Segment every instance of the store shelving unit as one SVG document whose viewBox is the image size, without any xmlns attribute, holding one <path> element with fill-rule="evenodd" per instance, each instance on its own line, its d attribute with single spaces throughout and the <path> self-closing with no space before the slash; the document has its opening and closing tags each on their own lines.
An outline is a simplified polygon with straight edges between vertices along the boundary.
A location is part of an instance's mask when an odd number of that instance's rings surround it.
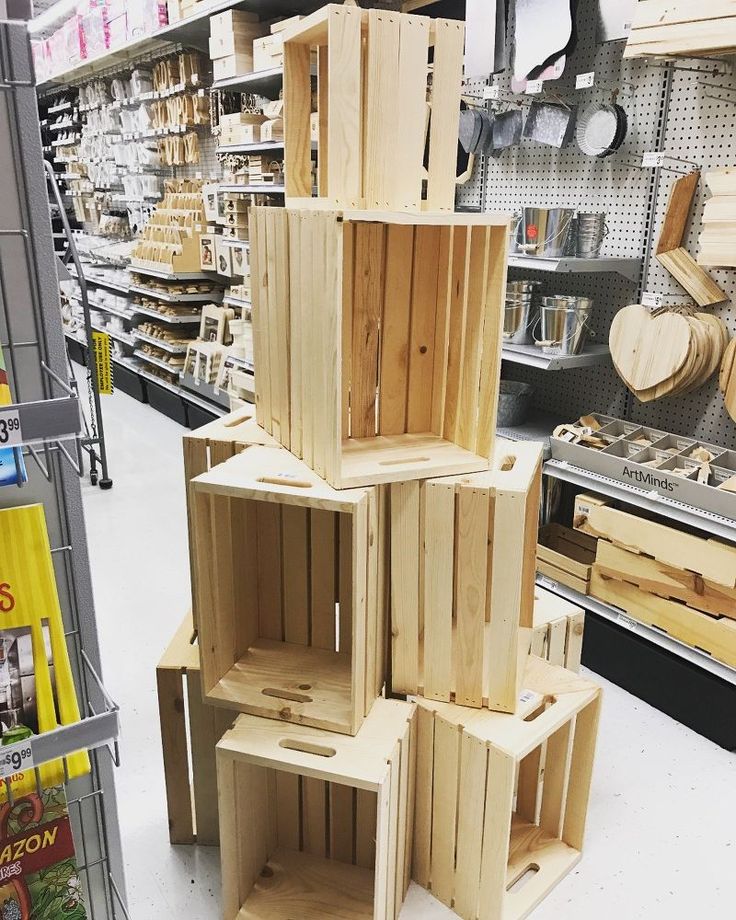
<svg viewBox="0 0 736 920">
<path fill-rule="evenodd" d="M 528 346 L 507 344 L 503 346 L 502 360 L 546 370 L 554 371 L 591 366 L 601 364 L 610 363 L 610 351 L 607 346 L 601 345 L 588 346 L 578 355 L 545 354 L 540 347 L 533 345 Z"/>
<path fill-rule="evenodd" d="M 18 412 L 21 424 L 20 450 L 24 453 L 29 481 L 20 489 L 9 487 L 0 491 L 1 505 L 41 503 L 44 507 L 65 629 L 82 721 L 30 739 L 36 766 L 82 748 L 90 750 L 92 773 L 66 784 L 78 860 L 89 916 L 105 920 L 128 920 L 113 771 L 118 763 L 119 712 L 103 683 L 80 488 L 81 424 L 78 397 L 70 379 L 60 317 L 57 271 L 48 212 L 49 205 L 38 130 L 37 104 L 30 65 L 28 36 L 24 23 L 0 22 L 0 106 L 5 129 L 0 135 L 0 195 L 6 214 L 17 215 L 18 226 L 7 226 L 0 235 L 0 340 L 6 359 L 10 385 L 16 404 L 0 412 Z"/>
<path fill-rule="evenodd" d="M 639 280 L 642 266 L 642 259 L 636 258 L 617 258 L 605 257 L 590 259 L 572 257 L 554 258 L 539 257 L 521 254 L 510 254 L 508 263 L 510 268 L 548 272 L 574 274 L 603 273 L 615 273 L 635 283 Z"/>
</svg>

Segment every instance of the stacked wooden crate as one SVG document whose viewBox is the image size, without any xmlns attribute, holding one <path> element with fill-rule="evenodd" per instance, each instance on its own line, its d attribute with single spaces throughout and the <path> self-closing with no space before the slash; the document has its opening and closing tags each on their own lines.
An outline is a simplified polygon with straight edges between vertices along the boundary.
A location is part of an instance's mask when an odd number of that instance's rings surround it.
<svg viewBox="0 0 736 920">
<path fill-rule="evenodd" d="M 240 714 L 217 748 L 225 918 L 397 918 L 411 875 L 466 917 L 496 917 L 506 901 L 508 916 L 521 916 L 580 858 L 600 691 L 576 676 L 530 655 L 531 644 L 547 653 L 549 622 L 534 624 L 535 570 L 541 467 L 541 448 L 495 441 L 509 217 L 452 213 L 453 170 L 462 70 L 462 24 L 333 5 L 284 30 L 287 159 L 291 129 L 309 126 L 312 108 L 301 81 L 315 44 L 319 48 L 322 128 L 329 204 L 305 196 L 287 209 L 255 208 L 250 212 L 257 418 L 225 423 L 187 444 L 194 617 L 198 628 L 201 687 L 206 702 Z M 407 176 L 374 143 L 385 135 L 387 109 L 406 112 L 406 134 L 426 129 L 429 47 L 435 56 L 430 98 L 430 165 L 425 194 L 420 147 L 399 145 Z M 342 134 L 358 118 L 360 190 L 353 199 L 338 182 Z M 442 858 L 423 872 L 412 837 L 434 825 Z M 480 798 L 467 801 L 486 822 L 455 820 L 453 810 L 468 769 Z M 425 735 L 418 737 L 417 708 L 438 723 L 432 738 L 448 740 L 439 765 Z M 539 881 L 520 899 L 505 894 L 542 856 L 549 854 Z M 442 134 L 453 161 L 440 176 Z M 521 808 L 512 801 L 517 774 L 525 795 Z M 445 767 L 453 772 L 455 787 L 437 782 Z M 491 842 L 480 856 L 478 828 Z M 420 694 L 416 702 L 384 698 Z"/>
<path fill-rule="evenodd" d="M 575 508 L 575 527 L 597 539 L 596 559 L 591 576 L 591 595 L 622 610 L 632 619 L 654 627 L 687 644 L 698 648 L 730 666 L 736 666 L 736 547 L 716 540 L 703 538 L 613 507 L 606 500 L 590 495 L 578 495 Z"/>
</svg>

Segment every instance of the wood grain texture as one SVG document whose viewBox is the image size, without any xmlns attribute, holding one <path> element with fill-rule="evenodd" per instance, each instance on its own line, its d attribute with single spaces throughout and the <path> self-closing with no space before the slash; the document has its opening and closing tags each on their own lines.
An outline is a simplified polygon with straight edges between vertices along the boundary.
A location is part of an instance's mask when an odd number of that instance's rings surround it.
<svg viewBox="0 0 736 920">
<path fill-rule="evenodd" d="M 385 230 L 382 224 L 362 223 L 355 227 L 355 253 L 351 393 L 351 434 L 353 438 L 373 437 L 376 432 L 376 391 L 378 380 L 379 329 L 384 288 L 384 262 Z"/>
<path fill-rule="evenodd" d="M 285 41 L 284 46 L 284 130 L 286 189 L 286 194 L 291 197 L 311 197 L 312 191 L 311 162 L 311 129 L 310 124 L 311 102 L 311 79 L 310 75 L 311 51 L 309 46 Z"/>
<path fill-rule="evenodd" d="M 409 333 L 412 314 L 412 273 L 406 269 L 414 263 L 414 229 L 406 226 L 388 226 L 386 236 L 386 264 L 381 337 L 380 374 L 379 433 L 388 435 L 404 433 L 407 429 L 407 388 L 409 381 Z"/>
<path fill-rule="evenodd" d="M 328 73 L 327 164 L 327 184 L 330 200 L 344 207 L 355 207 L 362 199 L 362 125 L 363 121 L 361 83 L 362 79 L 361 60 L 361 10 L 348 7 L 338 7 L 330 12 L 328 27 Z M 323 158 L 321 149 L 320 164 Z"/>
<path fill-rule="evenodd" d="M 420 520 L 420 487 L 418 482 L 396 483 L 391 486 L 391 569 L 392 588 L 391 597 L 392 669 L 392 686 L 395 692 L 415 693 L 419 685 L 419 568 Z"/>
<path fill-rule="evenodd" d="M 409 345 L 409 369 L 406 432 L 426 432 L 431 430 L 432 418 L 433 387 L 437 323 L 437 288 L 439 277 L 440 245 L 440 229 L 436 227 L 417 227 L 415 233 L 415 246 L 413 266 L 410 340 Z"/>
<path fill-rule="evenodd" d="M 687 222 L 700 179 L 700 171 L 694 171 L 688 175 L 679 178 L 674 181 L 671 188 L 669 200 L 656 250 L 657 254 L 668 252 L 681 246 L 686 232 Z"/>
</svg>

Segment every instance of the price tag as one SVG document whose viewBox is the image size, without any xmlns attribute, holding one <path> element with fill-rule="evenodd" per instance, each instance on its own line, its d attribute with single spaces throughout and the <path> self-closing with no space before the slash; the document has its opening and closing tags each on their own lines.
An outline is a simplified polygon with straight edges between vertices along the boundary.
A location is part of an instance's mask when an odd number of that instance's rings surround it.
<svg viewBox="0 0 736 920">
<path fill-rule="evenodd" d="M 623 32 L 624 36 L 628 37 L 632 31 L 633 25 L 633 21 L 625 21 L 623 24 Z"/>
<path fill-rule="evenodd" d="M 576 77 L 576 89 L 589 88 L 594 86 L 595 82 L 595 72 L 580 73 Z"/>
<path fill-rule="evenodd" d="M 519 704 L 525 704 L 529 702 L 540 696 L 537 692 L 525 689 L 520 692 L 519 698 Z"/>
<path fill-rule="evenodd" d="M 636 621 L 627 616 L 623 614 L 619 613 L 617 616 L 617 622 L 621 625 L 633 632 L 636 632 L 638 625 Z"/>
<path fill-rule="evenodd" d="M 500 93 L 500 87 L 497 85 L 490 86 L 483 87 L 483 96 L 484 100 L 495 100 L 499 99 Z"/>
<path fill-rule="evenodd" d="M 22 444 L 22 431 L 19 410 L 15 409 L 3 411 L 0 415 L 0 447 L 10 447 Z"/>
<path fill-rule="evenodd" d="M 31 770 L 34 766 L 33 752 L 31 739 L 15 744 L 0 748 L 0 779 L 4 779 L 12 776 L 20 772 Z"/>
<path fill-rule="evenodd" d="M 543 576 L 538 576 L 538 584 L 542 587 L 548 590 L 555 591 L 558 587 L 558 583 L 548 578 Z"/>
<path fill-rule="evenodd" d="M 528 81 L 525 91 L 526 94 L 540 94 L 543 90 L 543 80 L 534 80 L 532 81 Z"/>
<path fill-rule="evenodd" d="M 666 155 L 664 152 L 651 151 L 643 153 L 642 163 L 642 167 L 647 168 L 654 168 L 661 167 L 664 163 Z"/>
<path fill-rule="evenodd" d="M 651 308 L 658 308 L 664 305 L 664 295 L 650 292 L 644 292 L 642 295 L 642 305 Z"/>
</svg>

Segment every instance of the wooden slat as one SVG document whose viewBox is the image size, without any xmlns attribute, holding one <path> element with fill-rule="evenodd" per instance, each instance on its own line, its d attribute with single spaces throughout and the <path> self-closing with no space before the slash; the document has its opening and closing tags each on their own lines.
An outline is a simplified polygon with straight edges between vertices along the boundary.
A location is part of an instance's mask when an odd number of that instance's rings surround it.
<svg viewBox="0 0 736 920">
<path fill-rule="evenodd" d="M 564 842 L 575 849 L 582 850 L 587 813 L 598 728 L 601 698 L 599 693 L 597 698 L 576 715 L 575 728 L 570 766 L 570 776 L 562 835 Z"/>
<path fill-rule="evenodd" d="M 487 585 L 487 568 L 489 521 L 489 503 L 488 490 L 461 485 L 458 492 L 458 507 L 456 537 L 456 564 L 455 601 L 457 628 L 456 678 L 456 702 L 461 705 L 479 707 L 483 706 L 484 662 L 484 640 Z M 493 671 L 503 668 L 503 659 L 495 657 Z"/>
<path fill-rule="evenodd" d="M 403 178 L 396 168 L 395 158 L 399 135 L 398 102 L 402 90 L 399 83 L 400 16 L 388 11 L 370 9 L 368 13 L 367 70 L 365 128 L 364 197 L 368 208 L 394 208 L 400 195 L 395 190 Z"/>
<path fill-rule="evenodd" d="M 456 439 L 457 443 L 469 450 L 475 450 L 477 440 L 479 416 L 480 377 L 482 353 L 482 331 L 487 288 L 490 254 L 490 230 L 476 227 L 471 229 L 468 259 L 467 300 L 465 331 L 465 349 L 460 387 Z"/>
<path fill-rule="evenodd" d="M 689 215 L 700 178 L 700 171 L 696 170 L 688 175 L 677 178 L 671 186 L 669 199 L 656 250 L 658 254 L 676 249 L 682 245 Z"/>
<path fill-rule="evenodd" d="M 371 531 L 375 510 L 369 494 L 356 508 L 353 518 L 352 547 L 353 583 L 352 602 L 352 664 L 353 686 L 353 721 L 356 729 L 373 704 L 376 695 L 372 685 L 371 677 L 376 646 L 376 634 L 375 601 L 372 593 L 373 579 L 371 544 Z"/>
<path fill-rule="evenodd" d="M 336 533 L 337 517 L 335 512 L 312 509 L 310 513 L 310 560 L 311 588 L 311 646 L 334 651 L 336 647 L 336 632 L 335 605 L 337 597 L 337 537 Z"/>
<path fill-rule="evenodd" d="M 409 349 L 409 367 L 407 422 L 406 431 L 415 433 L 430 432 L 432 425 L 432 405 L 437 317 L 437 290 L 439 273 L 441 229 L 437 227 L 417 227 L 416 232 L 416 242 L 412 269 L 413 279 L 410 338 Z"/>
<path fill-rule="evenodd" d="M 455 512 L 455 486 L 436 479 L 426 483 L 422 491 L 424 510 L 422 532 L 424 599 L 424 697 L 450 702 L 452 688 L 452 634 L 454 582 Z"/>
<path fill-rule="evenodd" d="M 424 155 L 427 115 L 427 69 L 430 27 L 431 23 L 428 17 L 403 15 L 400 19 L 399 77 L 398 114 L 399 127 L 393 159 L 393 168 L 399 181 L 395 182 L 394 195 L 394 207 L 417 211 L 421 209 Z"/>
<path fill-rule="evenodd" d="M 316 346 L 314 315 L 317 309 L 312 281 L 313 247 L 312 226 L 307 212 L 296 212 L 290 228 L 293 249 L 298 245 L 299 255 L 300 279 L 297 289 L 297 279 L 292 278 L 292 285 L 298 292 L 301 309 L 301 338 L 302 390 L 300 399 L 302 416 L 302 457 L 309 466 L 314 468 L 315 430 L 314 418 L 316 410 L 314 399 L 314 357 Z M 298 230 L 298 244 L 294 240 L 294 233 Z"/>
<path fill-rule="evenodd" d="M 330 412 L 328 401 L 335 396 L 334 391 L 335 380 L 334 363 L 330 361 L 331 356 L 329 340 L 327 336 L 327 315 L 331 308 L 332 291 L 328 291 L 327 268 L 327 242 L 324 224 L 326 215 L 313 211 L 304 218 L 303 231 L 308 230 L 312 240 L 312 259 L 309 277 L 311 292 L 310 321 L 312 325 L 312 352 L 309 358 L 311 370 L 311 390 L 305 398 L 311 403 L 313 444 L 312 467 L 319 476 L 326 477 L 328 456 L 333 446 L 330 441 L 331 434 L 329 422 Z"/>
<path fill-rule="evenodd" d="M 356 806 L 355 839 L 356 854 L 355 865 L 366 868 L 373 868 L 375 864 L 376 841 L 377 805 L 377 796 L 375 792 L 358 789 L 356 793 Z"/>
<path fill-rule="evenodd" d="M 183 446 L 184 477 L 187 500 L 187 517 L 189 540 L 188 544 L 190 560 L 190 573 L 192 589 L 192 612 L 195 629 L 197 622 L 197 616 L 196 562 L 194 553 L 195 537 L 193 526 L 191 504 L 192 500 L 189 495 L 190 483 L 192 479 L 208 470 L 207 443 L 204 439 L 193 437 L 183 437 Z"/>
<path fill-rule="evenodd" d="M 509 852 L 514 791 L 515 763 L 513 757 L 489 745 L 483 844 L 481 867 L 478 920 L 496 920 L 503 915 L 503 906 L 507 883 L 506 874 Z"/>
<path fill-rule="evenodd" d="M 349 222 L 342 222 L 343 246 L 342 275 L 343 296 L 342 303 L 341 358 L 338 365 L 341 369 L 342 377 L 341 404 L 341 416 L 342 440 L 347 440 L 350 435 L 350 408 L 352 369 L 353 303 L 354 281 L 354 239 L 355 225 Z"/>
<path fill-rule="evenodd" d="M 568 722 L 550 736 L 547 742 L 543 790 L 539 827 L 556 839 L 561 836 L 565 807 L 572 749 L 572 732 L 574 720 Z"/>
<path fill-rule="evenodd" d="M 233 614 L 234 608 L 234 581 L 229 504 L 229 499 L 221 496 L 206 496 L 198 493 L 196 497 L 198 566 L 199 574 L 197 585 L 200 595 L 200 618 L 199 625 L 201 641 L 212 646 L 213 655 L 203 656 L 202 667 L 203 686 L 207 692 L 234 663 L 236 659 L 238 640 Z M 209 517 L 209 526 L 202 524 L 208 518 L 200 516 L 206 504 Z"/>
<path fill-rule="evenodd" d="M 449 349 L 449 336 L 450 306 L 452 294 L 452 260 L 454 228 L 449 226 L 440 228 L 440 247 L 438 261 L 436 325 L 432 394 L 431 432 L 439 436 L 443 436 L 444 424 L 447 365 Z"/>
<path fill-rule="evenodd" d="M 284 641 L 305 646 L 310 644 L 310 594 L 309 571 L 309 509 L 285 504 L 282 509 L 283 592 L 284 628 Z"/>
<path fill-rule="evenodd" d="M 341 654 L 352 656 L 353 593 L 353 516 L 344 513 L 338 515 L 338 587 L 339 609 L 339 650 Z"/>
<path fill-rule="evenodd" d="M 411 879 L 412 865 L 414 846 L 414 823 L 416 796 L 417 762 L 417 744 L 418 722 L 416 712 L 411 722 L 409 738 L 404 740 L 402 747 L 409 745 L 409 778 L 408 799 L 405 858 L 404 867 L 404 895 L 406 895 Z"/>
<path fill-rule="evenodd" d="M 301 844 L 300 779 L 297 775 L 278 770 L 275 774 L 276 787 L 277 831 L 278 847 L 299 851 Z"/>
<path fill-rule="evenodd" d="M 431 872 L 434 757 L 434 714 L 423 706 L 419 706 L 416 713 L 417 729 L 416 745 L 417 749 L 416 774 L 416 790 L 414 820 L 414 836 L 412 866 L 412 878 L 424 888 L 429 888 Z"/>
<path fill-rule="evenodd" d="M 222 847 L 221 854 L 222 901 L 223 916 L 236 917 L 239 910 L 248 891 L 248 884 L 252 885 L 255 879 L 242 878 L 244 868 L 239 858 L 239 848 L 236 844 Z M 236 798 L 236 772 L 239 765 L 234 761 L 218 751 L 217 755 L 218 793 L 220 820 L 220 834 L 223 839 L 237 842 L 239 832 L 237 815 L 233 806 Z"/>
<path fill-rule="evenodd" d="M 478 438 L 475 451 L 483 457 L 492 457 L 495 435 L 495 421 L 497 416 L 501 362 L 504 303 L 508 256 L 508 227 L 494 227 L 491 231 L 491 243 L 490 247 L 488 281 L 483 329 L 483 349 L 481 365 Z"/>
<path fill-rule="evenodd" d="M 289 282 L 289 307 L 288 314 L 290 350 L 289 386 L 290 418 L 290 451 L 299 458 L 303 458 L 303 418 L 308 392 L 305 383 L 308 364 L 305 364 L 305 347 L 310 325 L 304 318 L 304 311 L 300 235 L 300 213 L 288 210 Z"/>
<path fill-rule="evenodd" d="M 327 185 L 330 199 L 343 207 L 357 207 L 362 201 L 362 167 L 361 154 L 362 146 L 361 37 L 362 10 L 343 7 L 330 12 L 328 41 L 329 45 L 328 108 L 330 116 L 327 127 Z M 322 159 L 322 148 L 320 147 L 320 162 Z"/>
<path fill-rule="evenodd" d="M 565 667 L 565 649 L 567 634 L 567 618 L 563 618 L 549 623 L 549 637 L 548 654 L 547 658 L 550 663 L 561 667 Z"/>
<path fill-rule="evenodd" d="M 272 432 L 286 448 L 290 448 L 290 377 L 289 322 L 289 243 L 287 215 L 283 209 L 269 208 L 266 214 L 267 266 L 269 297 L 269 323 L 272 328 L 268 368 L 271 378 Z"/>
<path fill-rule="evenodd" d="M 583 641 L 585 613 L 581 610 L 580 612 L 572 616 L 568 620 L 568 625 L 565 667 L 575 673 L 579 673 L 581 662 L 581 657 Z"/>
<path fill-rule="evenodd" d="M 190 789 L 187 750 L 188 750 L 184 701 L 183 679 L 182 670 L 157 668 L 156 673 L 159 713 L 163 754 L 170 842 L 174 844 L 193 844 L 194 838 L 192 803 Z"/>
<path fill-rule="evenodd" d="M 418 482 L 395 483 L 391 487 L 391 567 L 392 597 L 391 620 L 392 650 L 392 687 L 394 692 L 405 693 L 416 693 L 419 685 L 419 566 L 420 544 L 419 521 L 419 501 L 420 487 Z"/>
<path fill-rule="evenodd" d="M 384 287 L 384 258 L 385 236 L 383 224 L 361 223 L 355 226 L 355 255 L 351 389 L 351 433 L 353 438 L 373 437 L 376 432 L 376 390 L 378 379 L 379 328 Z"/>
<path fill-rule="evenodd" d="M 518 785 L 516 811 L 519 817 L 531 824 L 536 824 L 538 820 L 540 797 L 540 783 L 542 775 L 542 746 L 540 745 L 524 758 L 519 765 Z"/>
<path fill-rule="evenodd" d="M 329 155 L 329 129 L 330 125 L 329 112 L 329 55 L 328 46 L 322 46 L 317 48 L 318 60 L 318 75 L 317 79 L 318 93 L 318 122 L 319 128 L 318 145 L 319 155 L 317 164 L 318 170 L 318 195 L 323 198 L 329 196 L 329 173 L 328 169 Z"/>
<path fill-rule="evenodd" d="M 379 486 L 376 490 L 377 516 L 377 529 L 374 544 L 376 548 L 376 569 L 377 600 L 375 605 L 376 627 L 376 655 L 373 688 L 376 698 L 384 692 L 390 669 L 390 598 L 391 594 L 390 571 L 390 496 L 388 488 Z"/>
<path fill-rule="evenodd" d="M 302 827 L 303 851 L 312 855 L 323 857 L 327 855 L 327 789 L 329 784 L 323 780 L 306 777 L 302 777 Z"/>
<path fill-rule="evenodd" d="M 431 880 L 432 892 L 437 899 L 451 907 L 454 890 L 457 807 L 457 792 L 459 776 L 460 746 L 460 733 L 456 725 L 435 716 L 434 725 L 434 760 L 431 870 Z"/>
<path fill-rule="evenodd" d="M 412 276 L 406 267 L 412 265 L 414 257 L 414 229 L 409 226 L 392 225 L 387 228 L 386 249 L 385 288 L 381 334 L 379 394 L 379 433 L 387 435 L 407 432 L 407 387 L 409 376 L 409 334 L 412 299 Z"/>
<path fill-rule="evenodd" d="M 434 23 L 435 34 L 433 82 L 431 100 L 432 111 L 430 124 L 429 169 L 427 196 L 427 209 L 432 210 L 452 210 L 454 206 L 457 145 L 464 46 L 464 25 L 461 21 L 437 19 Z"/>
<path fill-rule="evenodd" d="M 449 310 L 448 345 L 444 407 L 443 436 L 454 441 L 456 434 L 459 398 L 465 348 L 465 323 L 467 304 L 467 292 L 469 261 L 469 228 L 454 227 L 451 261 L 451 280 Z"/>
<path fill-rule="evenodd" d="M 232 724 L 235 714 L 203 704 L 200 671 L 191 668 L 186 675 L 191 748 L 192 774 L 192 794 L 194 805 L 196 841 L 198 845 L 216 846 L 219 842 L 219 830 L 215 749 L 219 740 Z M 188 765 L 185 757 L 185 770 Z M 184 804 L 190 803 L 187 797 Z"/>
<path fill-rule="evenodd" d="M 399 849 L 398 845 L 399 829 L 399 807 L 401 776 L 401 746 L 398 742 L 390 761 L 389 781 L 390 785 L 389 808 L 389 824 L 388 845 L 386 853 L 387 872 L 386 885 L 386 919 L 397 918 L 401 901 L 397 906 L 396 895 Z"/>
<path fill-rule="evenodd" d="M 309 46 L 286 41 L 284 45 L 284 123 L 286 196 L 291 197 L 311 197 L 312 191 L 310 115 L 311 113 L 311 50 Z"/>
<path fill-rule="evenodd" d="M 524 513 L 524 554 L 521 579 L 521 594 L 520 627 L 532 629 L 534 625 L 534 603 L 536 587 L 536 557 L 539 538 L 539 521 L 541 502 L 542 479 L 540 459 L 531 481 L 526 497 Z"/>
<path fill-rule="evenodd" d="M 273 435 L 272 424 L 270 374 L 269 369 L 269 347 L 270 325 L 267 268 L 266 208 L 252 208 L 249 217 L 250 236 L 251 240 L 250 261 L 253 309 L 254 360 L 262 368 L 267 369 L 260 374 L 256 386 L 256 416 L 258 424 Z"/>
<path fill-rule="evenodd" d="M 454 911 L 462 917 L 477 917 L 484 816 L 483 803 L 486 791 L 488 754 L 486 744 L 466 731 L 461 738 L 461 759 L 458 810 L 456 872 L 454 888 Z"/>
<path fill-rule="evenodd" d="M 354 860 L 354 827 L 355 789 L 335 783 L 329 783 L 329 812 L 330 858 L 342 862 L 353 864 Z"/>
<path fill-rule="evenodd" d="M 282 601 L 281 513 L 281 506 L 260 501 L 256 506 L 258 569 L 259 631 L 260 637 L 283 642 Z"/>
</svg>

